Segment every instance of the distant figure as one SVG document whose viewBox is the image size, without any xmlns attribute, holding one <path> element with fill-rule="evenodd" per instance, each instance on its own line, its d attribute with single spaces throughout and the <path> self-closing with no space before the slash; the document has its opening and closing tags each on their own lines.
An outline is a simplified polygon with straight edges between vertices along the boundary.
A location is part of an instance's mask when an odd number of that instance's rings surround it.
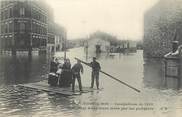
<svg viewBox="0 0 182 117">
<path fill-rule="evenodd" d="M 72 80 L 71 65 L 71 64 L 69 59 L 65 59 L 64 62 L 63 67 L 62 65 L 62 70 L 60 78 L 59 85 L 65 87 L 70 87 Z"/>
<path fill-rule="evenodd" d="M 99 63 L 96 61 L 96 57 L 93 57 L 93 61 L 90 63 L 88 64 L 92 67 L 92 71 L 91 82 L 91 88 L 93 88 L 94 84 L 94 79 L 96 79 L 96 85 L 98 90 L 99 88 L 99 72 L 101 68 Z"/>
<path fill-rule="evenodd" d="M 96 49 L 95 53 L 96 51 L 96 54 L 101 53 L 101 45 L 95 45 Z"/>
<path fill-rule="evenodd" d="M 56 57 L 56 60 L 53 56 L 50 64 L 50 72 L 55 73 L 57 72 L 59 63 L 58 64 L 58 59 Z"/>
<path fill-rule="evenodd" d="M 81 78 L 80 71 L 83 75 L 83 67 L 79 60 L 77 60 L 77 62 L 72 68 L 73 79 L 72 80 L 72 90 L 74 93 L 75 89 L 75 79 L 77 79 L 79 86 L 79 90 L 82 91 L 82 87 Z"/>
</svg>

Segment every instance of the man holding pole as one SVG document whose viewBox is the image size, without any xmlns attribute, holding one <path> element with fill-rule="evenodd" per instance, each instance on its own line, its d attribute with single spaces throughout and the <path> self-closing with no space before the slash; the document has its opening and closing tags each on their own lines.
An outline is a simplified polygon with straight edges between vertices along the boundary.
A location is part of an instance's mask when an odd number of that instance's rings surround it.
<svg viewBox="0 0 182 117">
<path fill-rule="evenodd" d="M 99 65 L 98 61 L 96 66 L 98 67 L 95 67 L 99 69 L 97 69 L 97 72 L 100 72 L 107 76 L 110 76 L 107 78 L 110 78 L 121 83 L 122 84 L 138 92 L 142 92 L 138 89 L 137 89 L 134 87 L 126 83 L 111 75 L 101 70 L 100 63 Z M 92 71 L 94 71 L 96 70 L 93 70 L 95 68 L 94 65 L 95 64 L 93 64 L 95 60 L 96 63 L 96 59 L 94 56 L 93 60 L 94 61 L 90 63 L 85 62 L 79 59 L 80 58 L 76 58 L 74 59 L 78 60 L 84 64 L 90 67 L 92 67 L 92 69 Z M 99 79 L 99 74 L 96 74 L 96 75 L 98 79 L 97 82 Z M 92 87 L 93 85 L 91 84 L 95 84 L 93 83 L 90 84 L 92 85 L 91 88 L 94 88 Z M 97 86 L 98 86 L 99 89 L 99 81 Z M 93 73 L 93 76 L 94 76 L 94 73 L 96 72 L 91 72 Z M 93 81 L 95 79 L 91 80 Z M 93 77 L 91 77 L 93 78 L 95 77 Z"/>
<path fill-rule="evenodd" d="M 94 84 L 94 80 L 96 80 L 96 85 L 98 90 L 99 88 L 99 73 L 101 68 L 99 63 L 96 61 L 96 57 L 93 57 L 93 61 L 89 64 L 92 68 L 91 82 L 91 88 L 93 88 Z"/>
</svg>

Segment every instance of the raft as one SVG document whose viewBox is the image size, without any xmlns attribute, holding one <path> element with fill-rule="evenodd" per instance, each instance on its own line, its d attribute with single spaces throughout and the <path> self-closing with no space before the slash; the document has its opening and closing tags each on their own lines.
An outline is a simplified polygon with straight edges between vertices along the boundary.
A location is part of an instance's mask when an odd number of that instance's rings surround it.
<svg viewBox="0 0 182 117">
<path fill-rule="evenodd" d="M 29 88 L 40 90 L 47 92 L 50 92 L 63 95 L 68 96 L 79 95 L 83 93 L 87 93 L 92 92 L 95 90 L 96 90 L 98 89 L 93 89 L 89 87 L 83 87 L 82 90 L 84 91 L 80 92 L 78 86 L 75 86 L 75 92 L 72 92 L 72 87 L 67 87 L 51 86 L 49 85 L 47 80 L 44 80 L 39 82 L 33 83 L 21 84 L 17 85 L 22 87 Z"/>
</svg>

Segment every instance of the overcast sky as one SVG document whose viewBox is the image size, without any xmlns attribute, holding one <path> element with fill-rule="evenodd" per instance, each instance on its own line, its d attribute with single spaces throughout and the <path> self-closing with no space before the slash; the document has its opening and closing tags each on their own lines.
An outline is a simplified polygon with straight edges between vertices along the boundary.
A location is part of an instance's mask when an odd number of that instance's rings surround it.
<svg viewBox="0 0 182 117">
<path fill-rule="evenodd" d="M 88 34 L 98 30 L 110 33 L 118 37 L 118 38 L 122 38 L 141 39 L 143 36 L 143 17 L 144 13 L 154 5 L 156 4 L 158 0 L 46 0 L 47 3 L 53 8 L 54 12 L 55 22 L 62 25 L 67 29 L 67 33 L 68 39 L 70 39 L 84 37 L 88 36 Z"/>
</svg>

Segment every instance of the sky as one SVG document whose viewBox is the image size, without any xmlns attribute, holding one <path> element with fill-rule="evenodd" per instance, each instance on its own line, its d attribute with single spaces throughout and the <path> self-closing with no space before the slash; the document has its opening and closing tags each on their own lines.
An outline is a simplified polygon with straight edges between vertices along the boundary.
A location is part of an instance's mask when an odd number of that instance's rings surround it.
<svg viewBox="0 0 182 117">
<path fill-rule="evenodd" d="M 130 39 L 135 40 L 144 38 L 143 37 L 143 17 L 145 12 L 158 2 L 158 0 L 46 0 L 47 3 L 52 7 L 54 14 L 54 21 L 59 24 L 65 27 L 67 31 L 67 38 L 70 39 L 83 38 L 88 37 L 88 35 L 96 31 L 101 31 L 109 33 L 115 36 L 119 39 Z"/>
</svg>

